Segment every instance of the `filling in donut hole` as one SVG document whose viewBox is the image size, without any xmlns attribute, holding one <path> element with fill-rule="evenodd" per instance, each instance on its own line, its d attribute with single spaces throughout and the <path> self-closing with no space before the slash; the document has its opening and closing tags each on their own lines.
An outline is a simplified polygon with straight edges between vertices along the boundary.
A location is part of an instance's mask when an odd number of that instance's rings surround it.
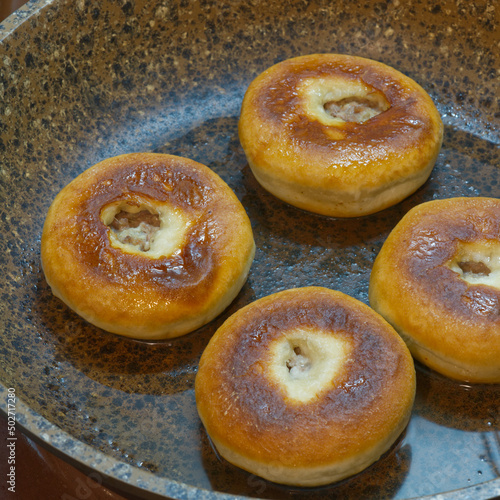
<svg viewBox="0 0 500 500">
<path fill-rule="evenodd" d="M 469 243 L 461 242 L 454 257 L 447 264 L 449 268 L 458 274 L 460 278 L 471 284 L 481 284 L 491 286 L 500 289 L 500 242 L 473 243 Z"/>
<path fill-rule="evenodd" d="M 109 227 L 114 232 L 117 239 L 123 244 L 129 244 L 141 251 L 146 252 L 150 250 L 152 240 L 153 240 L 161 225 L 159 214 L 150 212 L 149 210 L 141 210 L 136 213 L 128 212 L 122 209 L 114 217 Z"/>
<path fill-rule="evenodd" d="M 181 213 L 164 205 L 145 202 L 137 203 L 123 201 L 105 206 L 101 212 L 101 221 L 110 228 L 108 234 L 112 246 L 128 253 L 139 253 L 154 258 L 158 258 L 170 255 L 177 249 L 181 247 L 188 225 Z"/>
<path fill-rule="evenodd" d="M 336 77 L 311 79 L 304 81 L 299 88 L 299 95 L 303 96 L 305 108 L 309 115 L 327 126 L 333 126 L 348 122 L 363 123 L 389 109 L 390 103 L 381 91 L 364 83 L 360 80 Z"/>
<path fill-rule="evenodd" d="M 325 111 L 333 117 L 341 119 L 347 122 L 351 122 L 362 123 L 370 119 L 388 109 L 385 103 L 382 99 L 370 99 L 366 97 L 358 97 L 354 96 L 335 101 L 329 101 L 324 104 Z"/>
<path fill-rule="evenodd" d="M 346 341 L 337 337 L 332 333 L 315 330 L 298 329 L 288 332 L 272 343 L 270 347 L 271 364 L 271 377 L 281 388 L 289 398 L 298 402 L 306 402 L 317 397 L 322 391 L 327 389 L 331 386 L 331 382 L 335 375 L 340 372 L 350 350 L 350 344 Z"/>
<path fill-rule="evenodd" d="M 302 349 L 298 345 L 293 348 L 293 353 L 290 357 L 286 362 L 286 365 L 290 373 L 291 379 L 303 378 L 307 377 L 308 373 L 311 368 L 311 361 L 309 357 L 303 353 Z"/>
</svg>

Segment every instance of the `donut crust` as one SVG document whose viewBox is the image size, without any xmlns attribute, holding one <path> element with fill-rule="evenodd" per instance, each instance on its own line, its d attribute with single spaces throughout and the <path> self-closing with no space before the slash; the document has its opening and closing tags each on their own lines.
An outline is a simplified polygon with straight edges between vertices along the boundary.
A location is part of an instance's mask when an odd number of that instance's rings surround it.
<svg viewBox="0 0 500 500">
<path fill-rule="evenodd" d="M 312 54 L 283 61 L 267 69 L 250 84 L 243 100 L 239 123 L 239 137 L 250 167 L 259 183 L 267 190 L 287 203 L 312 212 L 335 217 L 354 217 L 374 213 L 397 203 L 419 188 L 430 175 L 442 144 L 443 126 L 439 113 L 428 94 L 415 82 L 398 71 L 382 63 L 361 57 L 333 54 Z M 363 122 L 347 121 L 327 115 L 322 107 L 325 100 L 351 96 L 357 99 L 384 103 L 383 111 Z"/>
<path fill-rule="evenodd" d="M 213 443 L 224 458 L 238 466 L 271 481 L 295 486 L 315 486 L 334 482 L 361 471 L 375 461 L 391 447 L 409 420 L 415 392 L 415 374 L 412 358 L 403 341 L 386 322 L 366 305 L 344 294 L 321 287 L 307 287 L 280 292 L 260 299 L 238 311 L 221 326 L 210 341 L 201 358 L 195 384 L 196 399 L 199 415 Z M 313 346 L 317 335 L 329 337 L 346 346 L 333 377 L 324 382 L 322 388 L 312 390 L 307 401 L 291 397 L 282 382 L 274 376 L 273 345 L 288 335 L 294 336 L 297 330 L 305 329 L 307 341 Z M 325 366 L 336 360 L 328 359 Z"/>
<path fill-rule="evenodd" d="M 415 358 L 436 371 L 451 378 L 474 383 L 500 383 L 500 200 L 486 197 L 466 198 L 461 197 L 426 202 L 411 209 L 396 226 L 385 241 L 372 269 L 369 290 L 370 304 L 401 334 Z M 492 267 L 488 276 L 481 274 L 485 265 Z M 463 272 L 456 264 L 460 260 L 465 260 Z M 465 280 L 467 273 L 473 277 Z"/>
<path fill-rule="evenodd" d="M 107 331 L 139 339 L 161 339 L 179 336 L 194 330 L 210 321 L 227 307 L 243 286 L 253 259 L 255 248 L 250 222 L 242 205 L 227 184 L 206 166 L 188 159 L 165 154 L 135 153 L 109 158 L 86 170 L 60 191 L 49 208 L 44 225 L 41 243 L 41 261 L 46 280 L 54 294 L 87 321 Z M 130 248 L 121 248 L 113 241 L 111 228 L 105 222 L 107 211 L 121 205 L 134 208 L 144 206 L 166 214 L 167 222 L 176 221 L 167 238 L 173 237 L 176 244 L 155 255 Z"/>
</svg>

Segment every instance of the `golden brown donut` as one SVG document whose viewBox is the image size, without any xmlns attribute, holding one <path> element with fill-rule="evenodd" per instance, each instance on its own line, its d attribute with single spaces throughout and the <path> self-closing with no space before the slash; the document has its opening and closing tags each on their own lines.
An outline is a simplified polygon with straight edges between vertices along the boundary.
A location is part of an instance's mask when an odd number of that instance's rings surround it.
<svg viewBox="0 0 500 500">
<path fill-rule="evenodd" d="M 439 113 L 428 94 L 415 82 L 398 71 L 379 62 L 359 57 L 335 54 L 314 54 L 285 60 L 267 69 L 250 84 L 244 97 L 239 123 L 239 137 L 250 167 L 259 183 L 277 197 L 297 207 L 328 216 L 353 217 L 374 213 L 397 203 L 412 193 L 428 179 L 442 144 L 443 126 Z"/>
<path fill-rule="evenodd" d="M 342 293 L 319 287 L 305 287 L 281 292 L 259 299 L 236 312 L 218 329 L 203 352 L 195 382 L 195 393 L 198 412 L 207 432 L 220 455 L 232 464 L 273 482 L 297 486 L 314 486 L 328 484 L 358 473 L 374 462 L 393 445 L 409 420 L 415 393 L 415 372 L 412 358 L 403 341 L 388 323 L 365 304 Z"/>
<path fill-rule="evenodd" d="M 242 205 L 227 184 L 206 166 L 189 159 L 164 154 L 139 153 L 118 156 L 103 161 L 85 171 L 61 190 L 50 207 L 44 225 L 41 244 L 41 260 L 46 279 L 54 294 L 87 321 L 105 330 L 125 336 L 141 339 L 163 339 L 183 335 L 207 323 L 224 310 L 236 296 L 244 283 L 253 259 L 255 247 L 250 222 Z"/>
<path fill-rule="evenodd" d="M 396 226 L 385 241 L 372 269 L 369 290 L 370 305 L 392 324 L 404 339 L 415 358 L 436 371 L 455 379 L 477 383 L 500 383 L 500 200 L 491 198 L 464 198 L 460 197 L 423 203 L 410 210 Z"/>
</svg>

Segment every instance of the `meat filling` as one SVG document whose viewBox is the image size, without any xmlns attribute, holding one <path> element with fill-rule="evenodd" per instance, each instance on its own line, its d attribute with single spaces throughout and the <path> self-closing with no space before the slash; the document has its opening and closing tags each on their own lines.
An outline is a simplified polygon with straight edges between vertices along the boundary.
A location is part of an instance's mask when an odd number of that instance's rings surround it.
<svg viewBox="0 0 500 500">
<path fill-rule="evenodd" d="M 324 104 L 324 108 L 332 117 L 341 119 L 347 122 L 351 122 L 362 123 L 385 111 L 387 109 L 381 103 L 367 99 L 356 97 L 351 97 L 336 101 L 330 101 Z"/>
<path fill-rule="evenodd" d="M 111 230 L 115 233 L 116 237 L 121 243 L 133 245 L 140 251 L 149 251 L 152 241 L 161 224 L 159 215 L 151 213 L 147 210 L 142 210 L 136 213 L 131 213 L 123 210 L 116 214 L 110 226 Z"/>
<path fill-rule="evenodd" d="M 463 261 L 457 263 L 457 264 L 463 272 L 465 274 L 470 274 L 486 276 L 490 274 L 491 270 L 487 265 L 482 262 L 470 261 Z"/>
<path fill-rule="evenodd" d="M 299 377 L 307 372 L 311 367 L 311 362 L 307 357 L 302 354 L 300 347 L 294 347 L 294 356 L 286 361 L 286 365 L 292 377 Z"/>
</svg>

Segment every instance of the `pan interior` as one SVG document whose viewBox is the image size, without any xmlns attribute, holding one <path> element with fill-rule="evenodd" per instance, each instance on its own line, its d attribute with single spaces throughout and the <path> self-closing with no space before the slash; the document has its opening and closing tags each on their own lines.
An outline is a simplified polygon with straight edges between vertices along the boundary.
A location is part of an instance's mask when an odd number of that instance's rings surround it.
<svg viewBox="0 0 500 500">
<path fill-rule="evenodd" d="M 499 196 L 498 112 L 493 77 L 499 61 L 493 35 L 498 32 L 498 19 L 494 9 L 459 3 L 407 2 L 394 1 L 370 3 L 312 2 L 162 1 L 31 1 L 29 18 L 3 36 L 0 81 L 1 218 L 4 232 L 0 244 L 2 265 L 1 294 L 0 379 L 34 410 L 75 439 L 66 453 L 76 455 L 79 441 L 141 471 L 153 472 L 155 476 L 209 491 L 272 498 L 290 498 L 290 490 L 260 480 L 223 462 L 213 451 L 197 417 L 193 386 L 199 358 L 210 337 L 225 318 L 251 301 L 277 291 L 298 286 L 319 285 L 337 289 L 367 303 L 369 272 L 379 249 L 392 228 L 411 207 L 428 200 L 456 196 Z M 40 267 L 39 246 L 44 217 L 54 196 L 69 181 L 90 166 L 110 156 L 137 151 L 153 151 L 184 156 L 208 165 L 230 185 L 251 217 L 258 251 L 246 285 L 228 310 L 206 327 L 176 341 L 143 343 L 111 335 L 86 324 L 52 295 Z M 441 113 L 446 128 L 443 146 L 430 180 L 414 194 L 396 206 L 371 216 L 347 221 L 313 215 L 287 206 L 264 191 L 253 178 L 238 140 L 238 119 L 241 100 L 250 81 L 263 70 L 282 59 L 314 52 L 348 53 L 380 60 L 411 76 L 429 92 Z M 413 416 L 406 433 L 393 451 L 364 473 L 328 489 L 301 491 L 305 498 L 388 498 L 407 498 L 480 484 L 499 476 L 499 386 L 469 386 L 449 381 L 418 366 L 418 390 Z"/>
</svg>

